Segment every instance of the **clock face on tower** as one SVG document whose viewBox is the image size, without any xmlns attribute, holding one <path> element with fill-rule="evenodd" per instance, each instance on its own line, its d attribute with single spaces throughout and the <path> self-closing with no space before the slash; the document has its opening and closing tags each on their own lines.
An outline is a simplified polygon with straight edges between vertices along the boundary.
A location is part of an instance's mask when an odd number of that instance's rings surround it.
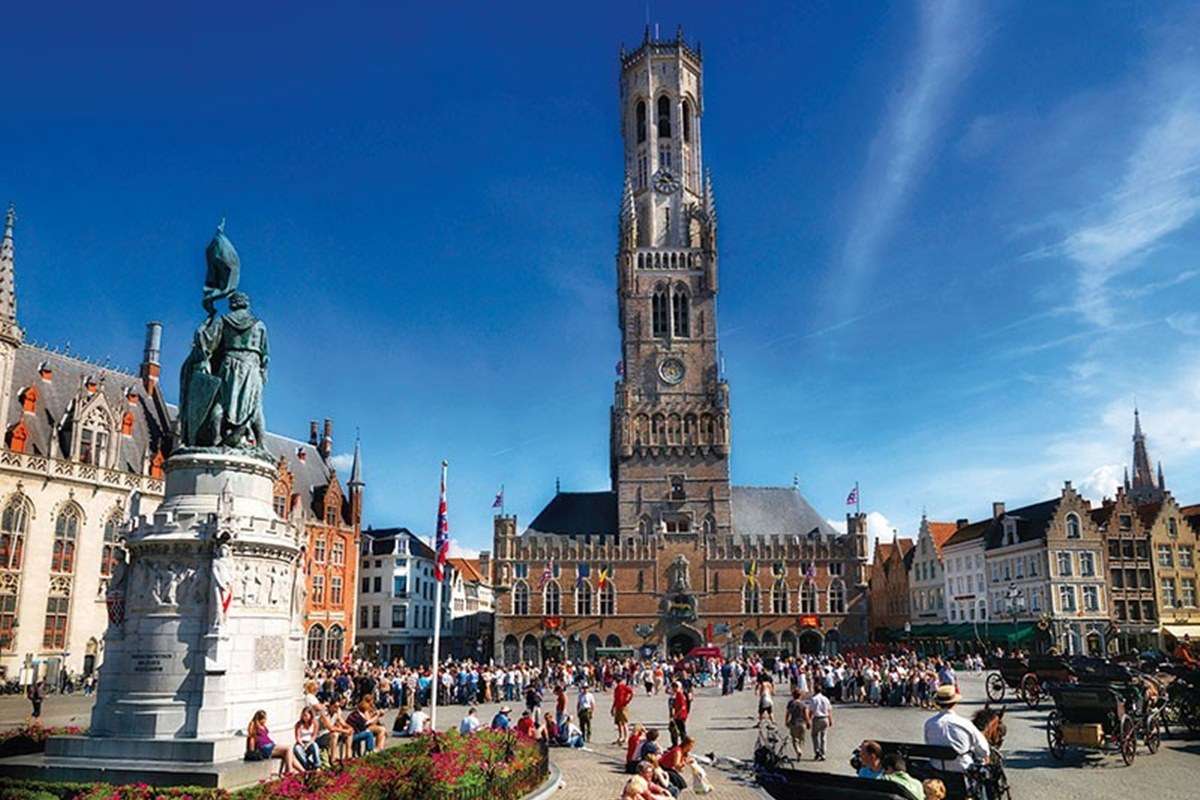
<svg viewBox="0 0 1200 800">
<path fill-rule="evenodd" d="M 670 194 L 679 190 L 680 186 L 678 179 L 672 173 L 665 169 L 659 169 L 655 174 L 653 180 L 653 184 L 656 191 L 662 194 Z"/>
<path fill-rule="evenodd" d="M 683 380 L 685 373 L 685 368 L 683 362 L 674 357 L 663 360 L 659 366 L 659 374 L 661 379 L 666 383 L 672 385 L 677 385 Z"/>
</svg>

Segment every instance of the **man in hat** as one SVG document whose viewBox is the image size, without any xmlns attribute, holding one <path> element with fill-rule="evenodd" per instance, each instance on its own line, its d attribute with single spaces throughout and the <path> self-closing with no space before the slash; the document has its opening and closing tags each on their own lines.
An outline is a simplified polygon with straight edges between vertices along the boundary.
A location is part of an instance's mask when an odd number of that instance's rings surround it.
<svg viewBox="0 0 1200 800">
<path fill-rule="evenodd" d="M 987 762 L 990 750 L 988 742 L 981 732 L 969 721 L 956 713 L 955 708 L 961 700 L 961 696 L 952 684 L 939 687 L 935 695 L 935 703 L 940 711 L 924 723 L 924 744 L 951 747 L 957 755 L 955 759 L 942 761 L 934 760 L 933 765 L 947 772 L 966 773 L 976 758 Z"/>
</svg>

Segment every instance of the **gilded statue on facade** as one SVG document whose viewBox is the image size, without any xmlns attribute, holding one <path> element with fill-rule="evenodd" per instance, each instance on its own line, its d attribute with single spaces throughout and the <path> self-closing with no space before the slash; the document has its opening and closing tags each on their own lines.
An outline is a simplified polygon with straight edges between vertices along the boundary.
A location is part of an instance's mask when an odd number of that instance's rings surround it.
<svg viewBox="0 0 1200 800">
<path fill-rule="evenodd" d="M 264 446 L 263 388 L 266 382 L 269 357 L 267 333 L 264 323 L 251 313 L 249 296 L 237 290 L 240 273 L 240 260 L 232 242 L 225 236 L 223 220 L 206 251 L 207 268 L 202 304 L 208 315 L 194 335 L 192 349 L 181 370 L 180 431 L 182 444 L 187 448 L 223 451 L 239 451 L 270 458 Z M 215 301 L 227 298 L 230 311 L 222 316 L 217 314 Z"/>
</svg>

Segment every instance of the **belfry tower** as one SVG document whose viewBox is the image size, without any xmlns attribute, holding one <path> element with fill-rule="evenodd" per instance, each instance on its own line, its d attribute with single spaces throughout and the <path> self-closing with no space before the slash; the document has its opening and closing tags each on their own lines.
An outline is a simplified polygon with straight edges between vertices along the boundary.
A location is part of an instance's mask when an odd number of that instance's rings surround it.
<svg viewBox="0 0 1200 800">
<path fill-rule="evenodd" d="M 611 473 L 618 504 L 619 535 L 730 533 L 729 451 L 730 447 L 729 391 L 720 369 L 716 307 L 718 280 L 715 207 L 710 177 L 703 171 L 702 148 L 703 85 L 701 53 L 684 42 L 681 29 L 671 41 L 652 38 L 649 29 L 637 50 L 620 52 L 620 97 L 626 180 L 619 215 L 618 300 L 623 352 L 611 416 Z"/>
</svg>

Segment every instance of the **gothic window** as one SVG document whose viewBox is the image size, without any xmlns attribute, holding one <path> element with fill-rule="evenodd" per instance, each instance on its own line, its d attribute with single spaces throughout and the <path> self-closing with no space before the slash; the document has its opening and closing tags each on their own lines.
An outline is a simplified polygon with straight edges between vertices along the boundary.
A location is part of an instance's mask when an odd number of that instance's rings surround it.
<svg viewBox="0 0 1200 800">
<path fill-rule="evenodd" d="M 325 639 L 324 630 L 322 626 L 318 624 L 309 629 L 307 640 L 307 658 L 311 661 L 318 661 L 323 658 L 325 651 Z"/>
<path fill-rule="evenodd" d="M 647 415 L 643 414 L 639 414 L 635 417 L 634 424 L 634 435 L 635 445 L 640 446 L 648 445 L 647 437 L 649 432 L 649 419 Z"/>
<path fill-rule="evenodd" d="M 79 460 L 83 463 L 101 467 L 108 467 L 108 447 L 109 437 L 108 422 L 102 408 L 96 407 L 88 414 L 83 423 L 80 438 Z"/>
<path fill-rule="evenodd" d="M 779 615 L 788 614 L 788 587 L 786 581 L 781 578 L 775 582 L 772 592 L 772 613 Z"/>
<path fill-rule="evenodd" d="M 547 616 L 559 616 L 561 612 L 561 591 L 556 581 L 549 581 L 545 587 L 543 600 L 544 614 Z"/>
<path fill-rule="evenodd" d="M 643 153 L 638 156 L 638 171 L 637 175 L 638 181 L 638 188 L 642 189 L 646 188 L 648 181 L 648 157 Z"/>
<path fill-rule="evenodd" d="M 703 441 L 708 444 L 713 444 L 717 443 L 715 421 L 712 415 L 708 414 L 703 414 L 701 418 L 701 425 Z"/>
<path fill-rule="evenodd" d="M 652 298 L 652 329 L 654 337 L 668 337 L 669 329 L 668 306 L 669 302 L 666 288 L 661 286 L 656 289 Z"/>
<path fill-rule="evenodd" d="M 711 515 L 707 515 L 702 524 L 702 528 L 704 536 L 710 536 L 715 535 L 717 529 L 715 520 Z"/>
<path fill-rule="evenodd" d="M 113 514 L 104 525 L 102 556 L 100 568 L 102 577 L 109 578 L 120 555 L 119 530 L 120 520 L 119 515 Z"/>
<path fill-rule="evenodd" d="M 659 168 L 668 172 L 674 172 L 673 160 L 672 155 L 672 150 L 668 143 L 659 146 Z"/>
<path fill-rule="evenodd" d="M 334 625 L 330 627 L 326 642 L 326 658 L 330 660 L 336 660 L 340 659 L 342 655 L 344 635 L 342 627 L 338 625 Z"/>
<path fill-rule="evenodd" d="M 651 531 L 651 522 L 649 517 L 644 516 L 639 520 L 638 527 L 639 533 L 644 537 L 649 535 Z"/>
<path fill-rule="evenodd" d="M 331 502 L 327 504 L 325 511 L 325 524 L 332 527 L 337 525 L 339 509 L 337 502 Z"/>
<path fill-rule="evenodd" d="M 665 440 L 665 417 L 661 414 L 655 414 L 652 419 L 652 425 L 651 438 L 652 444 L 661 446 Z"/>
<path fill-rule="evenodd" d="M 343 597 L 342 594 L 342 588 L 343 580 L 341 576 L 335 575 L 330 578 L 330 604 L 336 606 L 341 605 Z"/>
<path fill-rule="evenodd" d="M 828 592 L 828 611 L 832 614 L 840 614 L 845 613 L 845 590 L 844 586 L 840 580 L 835 580 L 830 584 Z"/>
<path fill-rule="evenodd" d="M 51 565 L 51 572 L 69 574 L 73 572 L 76 546 L 80 524 L 80 513 L 77 506 L 71 504 L 64 508 L 58 516 L 55 526 L 55 533 Z"/>
<path fill-rule="evenodd" d="M 681 417 L 677 414 L 673 413 L 668 417 L 667 432 L 667 442 L 671 445 L 677 445 L 681 443 Z"/>
<path fill-rule="evenodd" d="M 814 584 L 806 581 L 800 592 L 800 614 L 814 614 L 818 613 L 817 600 L 817 592 Z"/>
<path fill-rule="evenodd" d="M 15 630 L 17 615 L 17 597 L 15 585 L 0 587 L 0 651 L 11 650 L 15 641 Z"/>
<path fill-rule="evenodd" d="M 589 581 L 584 580 L 578 584 L 575 590 L 575 611 L 578 616 L 590 616 L 592 613 L 592 588 Z"/>
<path fill-rule="evenodd" d="M 315 562 L 320 563 L 324 563 L 326 559 L 326 540 L 323 535 L 315 539 L 314 546 L 313 557 Z"/>
<path fill-rule="evenodd" d="M 664 95 L 660 97 L 657 102 L 657 134 L 660 139 L 671 137 L 671 103 L 670 98 Z"/>
<path fill-rule="evenodd" d="M 519 581 L 513 586 L 512 605 L 512 614 L 519 616 L 528 615 L 529 611 L 529 590 L 527 585 L 523 581 Z"/>
<path fill-rule="evenodd" d="M 684 100 L 682 104 L 681 119 L 681 126 L 683 142 L 691 142 L 691 106 L 688 100 Z"/>
<path fill-rule="evenodd" d="M 9 502 L 0 518 L 0 569 L 11 570 L 20 570 L 22 565 L 24 544 L 31 508 L 29 501 L 23 496 L 19 495 Z"/>
<path fill-rule="evenodd" d="M 1072 513 L 1067 516 L 1066 523 L 1066 532 L 1067 538 L 1076 539 L 1080 538 L 1081 532 L 1081 525 L 1079 517 L 1076 514 Z"/>
<path fill-rule="evenodd" d="M 678 337 L 690 337 L 689 306 L 689 298 L 684 288 L 678 286 L 674 292 L 672 300 L 674 335 Z"/>
<path fill-rule="evenodd" d="M 599 608 L 599 614 L 602 616 L 611 616 L 615 614 L 615 588 L 612 582 L 608 581 L 598 594 Z"/>
<path fill-rule="evenodd" d="M 345 543 L 340 539 L 335 539 L 332 544 L 331 557 L 331 563 L 336 566 L 344 565 L 345 559 Z"/>
<path fill-rule="evenodd" d="M 646 118 L 647 114 L 646 105 L 644 100 L 639 100 L 637 104 L 635 113 L 636 119 L 636 139 L 638 143 L 643 143 L 646 139 L 646 126 L 647 122 Z"/>
<path fill-rule="evenodd" d="M 744 588 L 743 595 L 743 613 L 752 614 L 757 614 L 761 613 L 761 599 L 760 592 L 756 585 L 749 582 L 747 582 Z"/>
<path fill-rule="evenodd" d="M 694 414 L 688 413 L 683 418 L 683 440 L 685 445 L 695 445 L 697 442 L 697 418 Z"/>
<path fill-rule="evenodd" d="M 66 645 L 67 622 L 70 602 L 70 598 L 65 596 L 50 596 L 47 601 L 47 605 L 44 629 L 43 648 L 50 650 L 64 650 Z"/>
</svg>

